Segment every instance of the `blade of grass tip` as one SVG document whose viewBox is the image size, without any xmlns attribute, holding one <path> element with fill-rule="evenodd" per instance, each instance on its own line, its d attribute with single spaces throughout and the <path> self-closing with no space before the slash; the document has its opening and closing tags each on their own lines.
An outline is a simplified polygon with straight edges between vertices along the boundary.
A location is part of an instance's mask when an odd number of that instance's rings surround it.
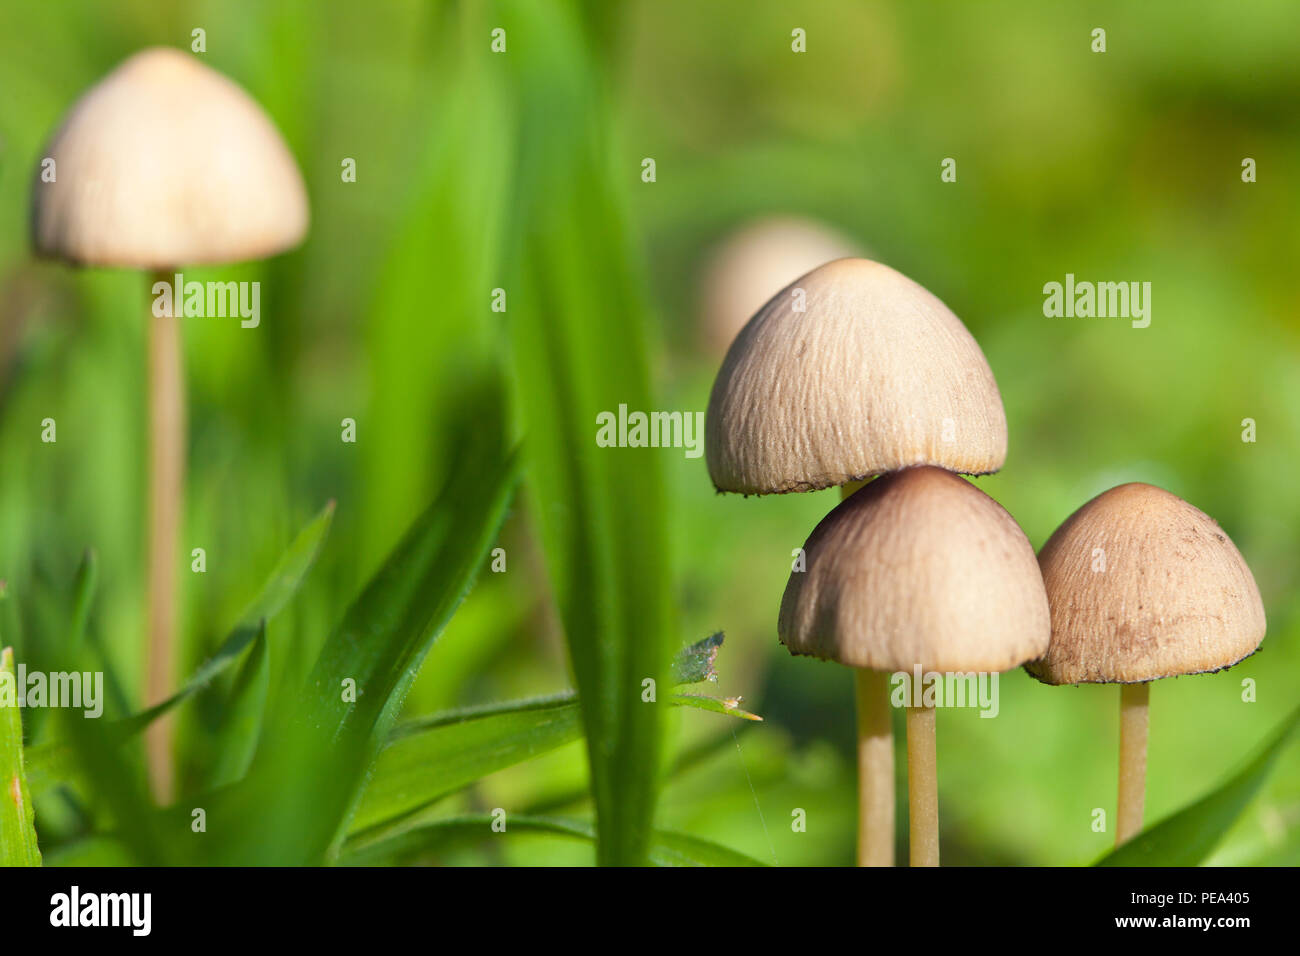
<svg viewBox="0 0 1300 956">
<path fill-rule="evenodd" d="M 1283 721 L 1257 755 L 1242 769 L 1216 790 L 1151 827 L 1098 860 L 1096 866 L 1197 866 L 1206 859 L 1262 787 L 1278 757 L 1300 724 L 1300 707 Z"/>
<path fill-rule="evenodd" d="M 210 682 L 229 668 L 263 631 L 265 624 L 283 608 L 297 591 L 306 575 L 314 564 L 330 528 L 336 504 L 331 500 L 325 507 L 298 535 L 281 557 L 263 585 L 259 593 L 242 614 L 237 625 L 208 660 L 203 663 L 176 693 L 166 700 L 144 711 L 117 723 L 122 735 L 128 736 L 141 730 L 158 717 L 207 686 Z"/>
<path fill-rule="evenodd" d="M 598 854 L 601 864 L 644 864 L 663 770 L 664 708 L 655 704 L 670 679 L 668 637 L 674 630 L 666 496 L 658 450 L 596 445 L 598 423 L 621 408 L 648 411 L 655 407 L 650 389 L 647 306 L 636 271 L 608 153 L 609 131 L 588 51 L 583 48 L 569 8 L 541 10 L 530 2 L 510 2 L 501 7 L 506 21 L 532 41 L 511 57 L 522 120 L 515 213 L 510 320 L 517 403 L 527 438 L 529 492 L 581 702 L 599 837 Z"/>
<path fill-rule="evenodd" d="M 0 866 L 41 866 L 41 857 L 35 830 L 34 811 L 25 773 L 22 728 L 12 648 L 6 647 L 0 650 Z"/>
<path fill-rule="evenodd" d="M 214 846 L 216 862 L 313 863 L 330 854 L 341 840 L 350 813 L 360 793 L 365 770 L 388 731 L 422 660 L 476 579 L 497 536 L 517 480 L 517 456 L 506 453 L 499 377 L 489 374 L 465 400 L 461 429 L 450 438 L 460 450 L 449 478 L 434 502 L 420 515 L 326 640 L 300 695 L 286 695 L 278 704 L 248 777 L 220 807 L 221 817 L 240 838 Z"/>
<path fill-rule="evenodd" d="M 90 609 L 97 583 L 97 557 L 94 550 L 86 550 L 78 569 L 74 584 L 73 610 L 66 642 L 66 652 L 69 659 L 76 660 L 85 636 L 89 619 Z"/>
<path fill-rule="evenodd" d="M 685 694 L 675 694 L 669 699 L 672 704 L 691 707 L 710 712 L 723 714 L 751 721 L 762 721 L 762 717 L 740 708 L 741 698 L 737 697 L 713 697 L 701 695 Z"/>
<path fill-rule="evenodd" d="M 269 647 L 264 623 L 238 673 L 226 700 L 216 737 L 215 758 L 205 777 L 205 789 L 215 789 L 242 778 L 252 761 L 257 745 L 264 715 L 270 677 Z"/>
</svg>

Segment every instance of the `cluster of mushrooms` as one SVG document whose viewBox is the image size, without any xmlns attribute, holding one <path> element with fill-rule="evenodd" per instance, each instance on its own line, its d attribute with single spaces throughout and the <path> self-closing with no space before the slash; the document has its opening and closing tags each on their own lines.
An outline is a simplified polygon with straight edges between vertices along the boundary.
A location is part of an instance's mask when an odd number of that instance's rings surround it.
<svg viewBox="0 0 1300 956">
<path fill-rule="evenodd" d="M 1215 521 L 1177 496 L 1148 484 L 1122 484 L 1085 503 L 1056 530 L 1038 556 L 1010 513 L 960 475 L 993 474 L 1005 464 L 1007 424 L 997 384 L 981 349 L 960 320 L 936 296 L 895 270 L 867 259 L 845 257 L 821 265 L 770 298 L 731 343 L 711 393 L 706 420 L 706 461 L 718 491 L 758 495 L 841 488 L 842 501 L 812 531 L 790 576 L 779 611 L 778 634 L 791 653 L 833 661 L 854 668 L 858 719 L 859 865 L 890 866 L 894 861 L 894 754 L 890 675 L 998 673 L 1022 666 L 1045 684 L 1120 683 L 1121 722 L 1117 846 L 1141 831 L 1150 682 L 1159 678 L 1225 669 L 1255 652 L 1266 633 L 1262 600 L 1248 566 Z M 906 712 L 910 864 L 939 865 L 935 708 L 908 693 Z"/>
</svg>

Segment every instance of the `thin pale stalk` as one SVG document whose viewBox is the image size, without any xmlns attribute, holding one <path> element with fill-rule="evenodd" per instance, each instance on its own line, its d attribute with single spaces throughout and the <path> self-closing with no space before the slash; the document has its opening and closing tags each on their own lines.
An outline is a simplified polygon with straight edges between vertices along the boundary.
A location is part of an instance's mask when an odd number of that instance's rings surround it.
<svg viewBox="0 0 1300 956">
<path fill-rule="evenodd" d="M 185 416 L 179 302 L 166 315 L 154 316 L 151 295 L 148 321 L 149 409 L 150 436 L 149 473 L 148 631 L 145 696 L 146 707 L 158 704 L 171 694 L 177 608 L 179 537 L 184 470 Z M 173 789 L 172 717 L 166 714 L 151 724 L 145 737 L 151 787 L 156 799 L 164 804 L 170 801 Z M 171 282 L 171 274 L 159 271 L 150 281 Z"/>
<path fill-rule="evenodd" d="M 859 866 L 894 866 L 895 809 L 894 802 L 894 745 L 890 710 L 888 674 L 859 668 L 855 673 L 855 691 L 858 735 L 859 819 L 857 859 Z M 867 481 L 854 481 L 840 487 L 841 498 L 846 499 L 865 485 Z"/>
<path fill-rule="evenodd" d="M 894 749 L 889 697 L 888 675 L 883 672 L 864 669 L 855 669 L 855 682 L 857 713 L 859 791 L 858 866 L 894 866 L 895 807 L 894 802 Z"/>
<path fill-rule="evenodd" d="M 933 707 L 907 707 L 906 713 L 908 769 L 909 815 L 909 853 L 911 866 L 939 866 L 939 824 L 937 782 L 937 760 L 935 711 Z"/>
<path fill-rule="evenodd" d="M 1141 831 L 1143 818 L 1149 723 L 1149 683 L 1121 684 L 1120 693 L 1120 752 L 1118 798 L 1116 825 L 1116 846 L 1122 845 Z"/>
</svg>

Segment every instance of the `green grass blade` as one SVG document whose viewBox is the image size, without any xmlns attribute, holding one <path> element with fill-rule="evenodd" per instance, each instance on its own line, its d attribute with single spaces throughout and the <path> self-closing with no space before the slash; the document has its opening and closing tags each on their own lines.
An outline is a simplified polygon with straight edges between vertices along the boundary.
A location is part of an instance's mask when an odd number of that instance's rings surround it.
<svg viewBox="0 0 1300 956">
<path fill-rule="evenodd" d="M 97 558 L 94 550 L 85 553 L 78 569 L 74 584 L 73 612 L 65 647 L 65 653 L 68 660 L 75 661 L 84 639 L 89 621 L 90 608 L 97 583 Z"/>
<path fill-rule="evenodd" d="M 585 821 L 566 818 L 506 814 L 504 833 L 493 832 L 494 817 L 490 815 L 470 815 L 428 820 L 414 819 L 350 842 L 341 861 L 349 865 L 369 865 L 380 862 L 403 862 L 419 855 L 442 852 L 455 847 L 478 844 L 488 839 L 513 834 L 539 834 L 571 838 L 587 842 L 596 841 L 596 829 Z M 763 866 L 761 862 L 731 849 L 687 835 L 655 830 L 647 839 L 647 860 L 655 866 Z"/>
<path fill-rule="evenodd" d="M 41 860 L 34 824 L 34 811 L 24 769 L 22 727 L 12 649 L 7 647 L 0 651 L 0 866 L 40 866 Z"/>
<path fill-rule="evenodd" d="M 651 679 L 665 696 L 674 601 L 667 543 L 668 517 L 659 449 L 596 446 L 597 415 L 626 407 L 647 412 L 656 408 L 649 385 L 646 309 L 611 169 L 598 82 L 571 18 L 572 7 L 541 8 L 530 2 L 505 4 L 511 34 L 532 38 L 512 51 L 522 123 L 510 308 L 517 402 L 525 430 L 529 491 L 581 701 L 599 834 L 598 857 L 605 865 L 645 863 L 661 776 L 664 742 L 663 707 L 642 701 L 643 682 Z"/>
<path fill-rule="evenodd" d="M 400 818 L 497 771 L 532 758 L 583 736 L 577 695 L 570 691 L 550 696 L 470 708 L 436 714 L 397 726 L 374 763 L 369 784 L 350 825 L 353 833 Z M 712 678 L 721 636 L 716 634 L 681 651 L 674 660 L 673 674 L 697 681 Z M 762 719 L 739 709 L 736 700 L 673 694 L 670 702 L 754 720 Z"/>
<path fill-rule="evenodd" d="M 230 668 L 248 646 L 254 642 L 263 631 L 264 624 L 276 615 L 296 592 L 314 563 L 330 527 L 336 505 L 331 501 L 298 535 L 280 559 L 258 594 L 241 616 L 235 627 L 214 653 L 171 698 L 118 723 L 121 732 L 128 735 L 140 731 L 155 719 L 209 685 L 215 678 Z"/>
<path fill-rule="evenodd" d="M 215 848 L 215 862 L 313 863 L 325 857 L 343 830 L 379 741 L 386 736 L 411 682 L 431 644 L 446 625 L 485 563 L 510 501 L 517 478 L 515 458 L 504 451 L 504 427 L 494 378 L 488 390 L 470 395 L 474 415 L 465 415 L 466 433 L 453 437 L 460 450 L 452 475 L 432 505 L 421 514 L 327 639 L 301 693 L 282 698 L 266 727 L 275 730 L 260 749 L 246 783 L 232 790 L 215 815 L 240 836 Z"/>
<path fill-rule="evenodd" d="M 1300 724 L 1300 707 L 1283 722 L 1260 752 L 1239 772 L 1218 789 L 1153 826 L 1101 858 L 1095 866 L 1197 866 L 1205 860 L 1257 793 L 1292 734 Z"/>
<path fill-rule="evenodd" d="M 226 701 L 220 727 L 217 734 L 215 759 L 206 778 L 206 789 L 213 789 L 234 782 L 243 777 L 252 761 L 260 734 L 266 704 L 270 675 L 269 645 L 264 624 L 247 655 Z"/>
<path fill-rule="evenodd" d="M 352 830 L 358 831 L 412 812 L 493 772 L 527 760 L 582 737 L 580 709 L 572 692 L 548 697 L 455 712 L 401 725 L 375 762 L 371 780 L 352 822 Z"/>
</svg>

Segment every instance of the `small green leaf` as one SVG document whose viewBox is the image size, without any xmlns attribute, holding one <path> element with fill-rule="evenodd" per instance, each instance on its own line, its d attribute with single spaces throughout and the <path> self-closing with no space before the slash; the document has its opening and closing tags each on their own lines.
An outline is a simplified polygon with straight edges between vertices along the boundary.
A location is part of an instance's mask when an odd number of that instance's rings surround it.
<svg viewBox="0 0 1300 956">
<path fill-rule="evenodd" d="M 469 815 L 438 819 L 412 819 L 349 842 L 340 861 L 348 865 L 372 865 L 379 862 L 402 862 L 419 855 L 438 852 L 460 845 L 470 845 L 503 835 L 493 831 L 494 817 L 490 815 Z M 714 843 L 684 834 L 653 830 L 648 841 L 648 861 L 657 866 L 764 866 L 760 862 L 746 855 Z M 504 819 L 506 834 L 530 833 L 566 837 L 589 842 L 596 841 L 596 829 L 586 821 L 555 817 L 535 817 L 508 814 Z"/>
<path fill-rule="evenodd" d="M 400 725 L 374 763 L 372 778 L 351 825 L 355 832 L 412 812 L 491 773 L 582 738 L 581 714 L 574 693 L 440 714 Z"/>
<path fill-rule="evenodd" d="M 672 663 L 672 675 L 674 684 L 690 684 L 716 680 L 715 662 L 724 640 L 724 632 L 717 632 L 677 652 Z"/>
<path fill-rule="evenodd" d="M 1260 752 L 1239 772 L 1218 789 L 1153 826 L 1101 858 L 1095 866 L 1197 866 L 1205 860 L 1262 786 L 1277 758 L 1300 723 L 1300 707 L 1283 722 Z"/>
<path fill-rule="evenodd" d="M 21 719 L 13 660 L 12 648 L 5 647 L 0 652 L 0 866 L 40 866 L 41 860 L 34 824 L 34 810 L 25 775 Z"/>
</svg>

